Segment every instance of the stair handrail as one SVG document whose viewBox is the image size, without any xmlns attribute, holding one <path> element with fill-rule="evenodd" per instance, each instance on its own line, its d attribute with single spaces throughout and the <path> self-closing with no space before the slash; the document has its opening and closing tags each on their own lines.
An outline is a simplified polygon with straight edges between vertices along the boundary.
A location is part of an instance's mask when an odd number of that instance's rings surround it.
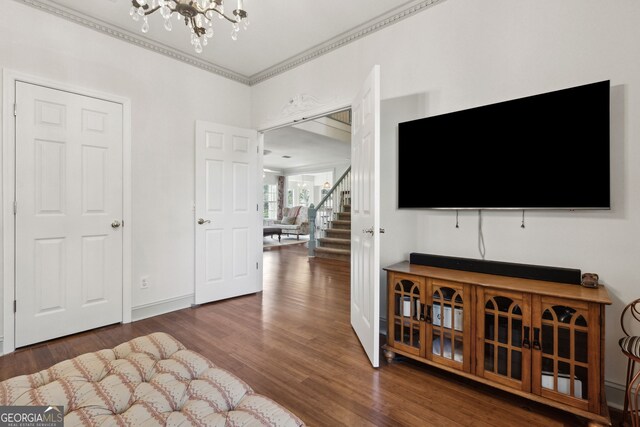
<svg viewBox="0 0 640 427">
<path fill-rule="evenodd" d="M 318 206 L 314 209 L 318 209 L 325 204 L 328 198 L 335 192 L 338 187 L 350 172 L 351 171 L 351 167 L 350 165 L 347 169 L 333 186 L 329 191 L 321 200 L 318 204 Z"/>
<path fill-rule="evenodd" d="M 328 200 L 332 198 L 333 195 L 345 179 L 351 173 L 351 166 L 349 166 L 341 176 L 334 184 L 324 197 L 320 201 L 316 207 L 313 203 L 308 207 L 309 229 L 310 227 L 309 236 L 310 236 L 308 248 L 309 257 L 315 257 L 315 251 L 317 239 L 316 238 L 316 220 L 317 212 L 321 210 L 326 205 Z"/>
</svg>

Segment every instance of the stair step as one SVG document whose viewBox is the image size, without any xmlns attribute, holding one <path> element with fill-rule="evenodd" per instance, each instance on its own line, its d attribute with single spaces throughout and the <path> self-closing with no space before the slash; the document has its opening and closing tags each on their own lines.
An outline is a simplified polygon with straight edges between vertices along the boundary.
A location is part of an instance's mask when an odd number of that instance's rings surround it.
<svg viewBox="0 0 640 427">
<path fill-rule="evenodd" d="M 351 205 L 343 205 L 342 208 L 343 212 L 346 213 L 350 213 L 351 211 Z"/>
<path fill-rule="evenodd" d="M 350 250 L 350 245 L 351 243 L 349 239 L 335 238 L 325 237 L 323 238 L 319 238 L 318 241 L 320 245 L 317 247 L 329 248 L 342 249 L 346 249 Z"/>
<path fill-rule="evenodd" d="M 336 215 L 338 216 L 338 220 L 343 220 L 350 221 L 351 219 L 351 212 L 340 212 Z"/>
<path fill-rule="evenodd" d="M 349 220 L 334 220 L 332 221 L 331 222 L 331 228 L 336 229 L 345 229 L 350 230 L 351 226 L 351 221 Z"/>
<path fill-rule="evenodd" d="M 325 229 L 325 233 L 326 237 L 333 238 L 337 238 L 350 239 L 351 234 L 351 230 L 347 229 L 338 229 L 330 228 L 326 230 Z"/>
<path fill-rule="evenodd" d="M 319 247 L 315 249 L 315 253 L 316 257 L 342 260 L 346 261 L 350 261 L 351 258 L 351 254 L 349 250 L 338 249 L 332 248 L 327 248 Z"/>
</svg>

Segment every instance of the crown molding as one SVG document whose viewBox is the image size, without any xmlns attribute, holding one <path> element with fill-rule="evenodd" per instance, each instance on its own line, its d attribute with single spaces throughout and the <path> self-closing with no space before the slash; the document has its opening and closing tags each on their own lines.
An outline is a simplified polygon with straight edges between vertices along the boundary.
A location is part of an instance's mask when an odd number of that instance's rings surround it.
<svg viewBox="0 0 640 427">
<path fill-rule="evenodd" d="M 254 85 L 294 68 L 371 34 L 393 24 L 400 22 L 400 21 L 439 3 L 445 0 L 420 0 L 411 2 L 377 17 L 351 30 L 344 33 L 264 70 L 249 77 L 250 85 Z"/>
<path fill-rule="evenodd" d="M 144 48 L 161 54 L 220 76 L 233 80 L 246 85 L 250 85 L 251 83 L 248 77 L 212 63 L 187 54 L 158 42 L 152 41 L 139 35 L 68 8 L 51 2 L 48 0 L 14 0 L 20 3 L 24 4 L 86 27 Z"/>
<path fill-rule="evenodd" d="M 150 40 L 140 35 L 107 23 L 74 10 L 54 3 L 49 0 L 13 0 L 21 3 L 130 43 L 169 57 L 212 73 L 246 85 L 252 86 L 283 73 L 321 56 L 418 13 L 446 0 L 415 0 L 375 18 L 353 29 L 331 39 L 251 76 L 246 76 L 170 47 L 161 43 Z"/>
</svg>

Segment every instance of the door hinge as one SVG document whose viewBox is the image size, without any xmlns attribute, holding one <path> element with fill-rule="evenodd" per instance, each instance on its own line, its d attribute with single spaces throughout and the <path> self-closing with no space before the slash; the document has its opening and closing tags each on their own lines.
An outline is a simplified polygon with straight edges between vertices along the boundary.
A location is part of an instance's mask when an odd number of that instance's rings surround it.
<svg viewBox="0 0 640 427">
<path fill-rule="evenodd" d="M 256 204 L 256 211 L 259 211 L 259 204 Z"/>
<path fill-rule="evenodd" d="M 257 146 L 256 149 L 257 154 L 259 154 L 259 146 Z"/>
<path fill-rule="evenodd" d="M 17 201 L 14 200 L 13 205 L 13 212 L 15 216 L 17 213 Z"/>
<path fill-rule="evenodd" d="M 256 264 L 256 269 L 259 269 L 259 265 L 257 261 Z"/>
<path fill-rule="evenodd" d="M 121 225 L 124 229 L 125 224 L 124 220 L 121 221 Z"/>
<path fill-rule="evenodd" d="M 17 311 L 17 302 L 15 299 L 13 302 L 13 312 L 16 313 Z"/>
<path fill-rule="evenodd" d="M 17 117 L 17 103 L 14 103 L 14 117 Z"/>
</svg>

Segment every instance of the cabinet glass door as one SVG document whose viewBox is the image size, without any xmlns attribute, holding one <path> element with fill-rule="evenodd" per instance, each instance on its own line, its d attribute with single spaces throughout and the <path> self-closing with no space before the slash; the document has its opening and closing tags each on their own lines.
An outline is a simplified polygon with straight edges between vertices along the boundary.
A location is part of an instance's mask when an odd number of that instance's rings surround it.
<svg viewBox="0 0 640 427">
<path fill-rule="evenodd" d="M 422 327 L 424 319 L 423 306 L 421 296 L 423 295 L 424 283 L 424 279 L 420 277 L 394 275 L 394 279 L 390 289 L 390 319 L 392 319 L 392 326 L 389 330 L 389 341 L 394 348 L 400 349 L 416 355 L 420 355 L 422 335 Z"/>
<path fill-rule="evenodd" d="M 525 391 L 530 391 L 530 335 L 531 331 L 530 322 L 530 296 L 512 292 L 478 289 L 478 332 L 479 340 L 477 374 L 484 377 L 508 386 Z"/>
<path fill-rule="evenodd" d="M 589 332 L 590 321 L 588 304 L 584 303 L 549 299 L 543 297 L 540 308 L 540 317 L 538 323 L 534 329 L 532 347 L 536 361 L 539 365 L 535 380 L 539 382 L 540 394 L 586 409 L 589 407 L 589 392 L 590 382 L 594 380 L 594 365 L 590 366 L 589 353 L 589 333 L 593 333 L 594 328 Z"/>
<path fill-rule="evenodd" d="M 470 363 L 466 356 L 469 352 L 468 343 L 469 325 L 465 317 L 468 304 L 466 300 L 465 285 L 451 282 L 432 280 L 429 295 L 431 305 L 427 322 L 430 323 L 429 340 L 427 351 L 431 353 L 431 359 L 452 367 L 468 370 Z"/>
</svg>

